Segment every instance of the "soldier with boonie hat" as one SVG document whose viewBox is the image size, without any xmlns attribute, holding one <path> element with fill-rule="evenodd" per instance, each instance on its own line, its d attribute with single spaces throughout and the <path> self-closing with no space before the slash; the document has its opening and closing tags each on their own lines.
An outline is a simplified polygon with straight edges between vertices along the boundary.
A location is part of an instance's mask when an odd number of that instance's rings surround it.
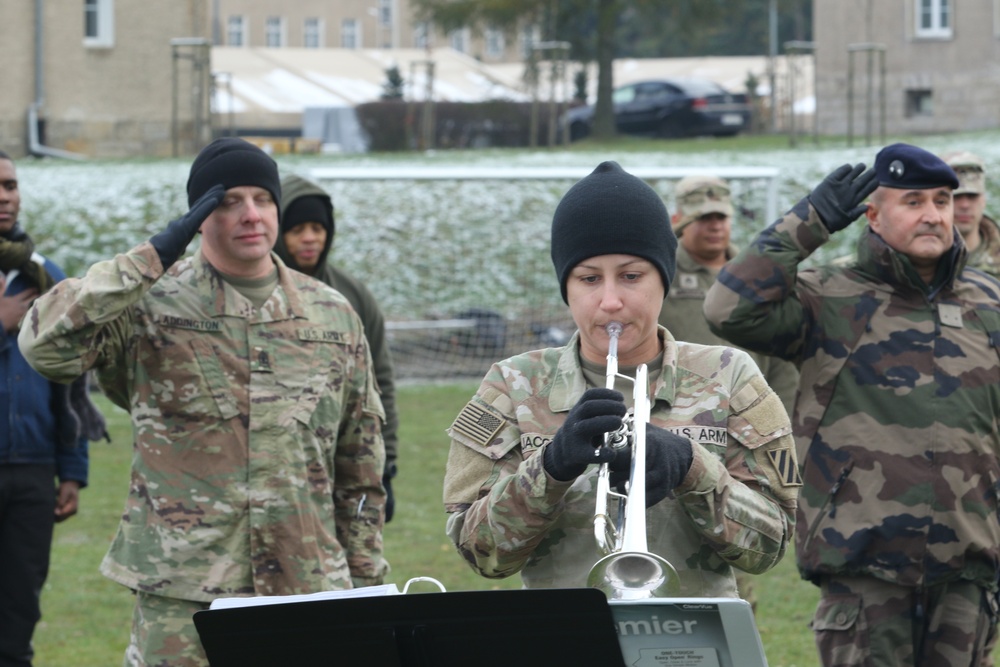
<svg viewBox="0 0 1000 667">
<path fill-rule="evenodd" d="M 702 217 L 712 213 L 717 213 L 730 218 L 734 215 L 734 211 L 731 201 L 731 190 L 727 182 L 718 177 L 705 175 L 687 176 L 680 180 L 675 187 L 676 211 L 671 220 L 675 234 L 680 238 L 685 227 Z"/>
<path fill-rule="evenodd" d="M 729 345 L 725 340 L 711 332 L 702 312 L 705 297 L 723 265 L 739 251 L 731 242 L 733 219 L 735 214 L 729 182 L 715 175 L 697 174 L 684 177 L 676 183 L 674 191 L 675 211 L 671 219 L 674 231 L 678 238 L 676 279 L 663 304 L 658 323 L 669 330 L 677 340 L 704 345 Z M 799 372 L 790 362 L 771 356 L 749 352 L 768 384 L 779 397 L 788 414 L 792 413 Z M 737 569 L 736 580 L 740 596 L 757 609 L 753 575 Z"/>
<path fill-rule="evenodd" d="M 801 576 L 818 587 L 821 595 L 812 622 L 821 665 L 992 665 L 989 649 L 995 626 L 1000 560 L 1000 525 L 996 518 L 996 481 L 1000 476 L 1000 434 L 994 426 L 1000 418 L 1000 363 L 995 346 L 1000 336 L 1000 283 L 966 267 L 967 250 L 953 224 L 953 192 L 962 185 L 953 167 L 920 147 L 899 143 L 882 148 L 868 172 L 863 164 L 840 166 L 723 267 L 707 296 L 704 311 L 712 330 L 734 344 L 795 362 L 801 372 L 793 419 L 804 484 L 798 507 L 794 553 Z M 864 213 L 868 225 L 858 231 L 856 256 L 849 265 L 805 268 L 803 262 Z"/>
<path fill-rule="evenodd" d="M 956 171 L 960 184 L 954 191 L 954 224 L 969 251 L 967 266 L 984 271 L 996 277 L 1000 277 L 1000 227 L 985 211 L 987 199 L 985 162 L 980 156 L 968 151 L 953 151 L 943 155 L 942 159 Z"/>
</svg>

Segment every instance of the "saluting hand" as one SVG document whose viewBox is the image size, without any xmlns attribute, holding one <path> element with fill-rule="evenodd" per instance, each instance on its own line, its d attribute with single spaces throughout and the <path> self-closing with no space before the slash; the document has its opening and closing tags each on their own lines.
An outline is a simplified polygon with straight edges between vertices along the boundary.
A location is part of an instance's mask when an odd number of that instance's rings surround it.
<svg viewBox="0 0 1000 667">
<path fill-rule="evenodd" d="M 226 190 L 223 185 L 216 185 L 211 188 L 194 203 L 186 214 L 170 222 L 166 228 L 150 238 L 150 242 L 156 250 L 165 271 L 181 257 L 204 221 L 219 205 L 223 200 Z"/>
<path fill-rule="evenodd" d="M 840 230 L 846 227 L 864 213 L 867 209 L 866 199 L 879 185 L 874 170 L 865 171 L 865 163 L 859 163 L 853 166 L 845 164 L 830 173 L 808 196 L 808 200 L 812 204 L 824 225 L 832 233 Z"/>
</svg>

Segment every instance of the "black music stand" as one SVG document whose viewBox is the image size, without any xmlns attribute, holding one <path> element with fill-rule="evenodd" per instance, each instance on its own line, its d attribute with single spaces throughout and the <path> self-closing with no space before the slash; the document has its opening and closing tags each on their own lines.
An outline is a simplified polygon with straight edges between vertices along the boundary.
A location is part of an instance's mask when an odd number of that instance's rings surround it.
<svg viewBox="0 0 1000 667">
<path fill-rule="evenodd" d="M 404 667 L 511 667 L 551 667 L 555 665 L 593 665 L 625 667 L 608 600 L 599 590 L 587 588 L 483 591 L 407 594 L 322 600 L 199 611 L 193 617 L 211 667 L 325 666 Z"/>
</svg>

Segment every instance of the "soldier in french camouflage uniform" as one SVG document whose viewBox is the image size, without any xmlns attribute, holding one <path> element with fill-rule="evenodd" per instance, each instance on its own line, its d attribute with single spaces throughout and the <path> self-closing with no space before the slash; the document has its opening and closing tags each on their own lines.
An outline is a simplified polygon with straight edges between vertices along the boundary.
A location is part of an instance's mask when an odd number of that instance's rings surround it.
<svg viewBox="0 0 1000 667">
<path fill-rule="evenodd" d="M 703 301 L 722 266 L 738 252 L 730 242 L 733 211 L 729 184 L 723 179 L 708 175 L 694 175 L 680 179 L 675 188 L 676 209 L 670 221 L 679 241 L 677 252 L 677 272 L 674 282 L 663 303 L 659 321 L 678 340 L 709 345 L 727 345 L 726 341 L 711 332 L 703 314 Z M 794 364 L 778 358 L 750 352 L 768 384 L 778 395 L 787 412 L 791 414 L 798 382 L 798 371 Z M 738 570 L 736 576 L 740 595 L 756 608 L 753 576 Z"/>
<path fill-rule="evenodd" d="M 947 154 L 941 157 L 955 172 L 961 185 L 953 192 L 955 213 L 954 223 L 968 249 L 967 266 L 981 270 L 1000 278 L 1000 225 L 985 213 L 987 198 L 985 165 L 983 159 L 977 155 L 966 151 L 960 151 Z"/>
<path fill-rule="evenodd" d="M 384 496 L 381 480 L 385 454 L 379 428 L 382 413 L 360 320 L 339 292 L 287 268 L 271 251 L 278 229 L 280 189 L 276 163 L 253 145 L 236 138 L 213 141 L 194 161 L 188 183 L 189 212 L 148 241 L 110 260 L 95 264 L 82 279 L 68 279 L 39 299 L 26 317 L 18 342 L 32 365 L 52 380 L 67 381 L 93 367 L 110 400 L 130 412 L 135 436 L 131 485 L 122 521 L 101 567 L 103 574 L 137 592 L 132 636 L 124 665 L 207 666 L 191 615 L 218 597 L 297 594 L 382 583 L 383 569 L 381 534 Z M 175 264 L 200 228 L 203 243 L 193 257 Z"/>
<path fill-rule="evenodd" d="M 965 270 L 967 251 L 953 225 L 952 190 L 960 185 L 954 171 L 938 157 L 911 145 L 895 144 L 880 150 L 873 170 L 846 164 L 833 172 L 783 217 L 763 232 L 722 270 L 706 301 L 705 312 L 714 331 L 740 345 L 797 362 L 802 376 L 793 420 L 800 451 L 806 451 L 796 530 L 796 557 L 801 576 L 820 587 L 821 597 L 812 624 L 823 665 L 977 665 L 993 630 L 1000 556 L 1000 524 L 998 518 L 1000 383 L 1000 283 L 983 273 Z M 864 212 L 868 223 L 859 241 L 855 263 L 800 271 L 799 263 Z"/>
<path fill-rule="evenodd" d="M 604 434 L 620 428 L 633 392 L 628 379 L 606 389 L 609 321 L 623 324 L 618 350 L 619 373 L 633 378 L 640 363 L 649 366 L 651 415 L 647 431 L 646 496 L 632 499 L 646 505 L 648 550 L 669 560 L 679 573 L 679 595 L 736 597 L 733 567 L 759 574 L 774 566 L 784 554 L 790 537 L 800 481 L 787 413 L 748 355 L 736 349 L 679 342 L 656 321 L 674 275 L 676 242 L 663 201 L 653 189 L 612 162 L 604 162 L 567 192 L 553 215 L 551 253 L 560 288 L 579 329 L 565 347 L 533 351 L 496 363 L 448 431 L 452 439 L 443 491 L 448 534 L 470 566 L 487 578 L 502 578 L 520 572 L 526 588 L 586 586 L 590 569 L 603 556 L 594 539 L 595 488 L 598 463 L 609 462 L 613 480 L 628 476 L 629 454 L 616 454 L 604 445 Z"/>
</svg>

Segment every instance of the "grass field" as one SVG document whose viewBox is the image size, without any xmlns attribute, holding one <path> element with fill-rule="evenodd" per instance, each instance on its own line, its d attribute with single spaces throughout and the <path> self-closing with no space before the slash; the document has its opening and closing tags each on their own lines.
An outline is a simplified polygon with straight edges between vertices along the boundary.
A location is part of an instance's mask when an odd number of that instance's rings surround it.
<svg viewBox="0 0 1000 667">
<path fill-rule="evenodd" d="M 43 619 L 35 634 L 36 667 L 104 667 L 120 664 L 128 636 L 133 600 L 128 590 L 102 577 L 96 570 L 115 531 L 128 487 L 131 446 L 131 433 L 126 414 L 99 397 L 99 404 L 109 420 L 113 442 L 92 444 L 90 486 L 83 492 L 80 514 L 56 528 L 51 572 L 43 593 Z M 401 587 L 409 577 L 431 576 L 441 581 L 449 591 L 520 587 L 519 577 L 498 581 L 480 578 L 461 560 L 443 532 L 445 516 L 441 503 L 441 482 L 449 443 L 444 431 L 476 387 L 476 382 L 455 384 L 405 385 L 399 389 L 400 426 L 400 472 L 395 484 L 397 508 L 395 518 L 385 529 L 385 549 L 393 569 L 389 580 Z M 814 587 L 799 580 L 790 555 L 773 571 L 758 578 L 758 625 L 771 667 L 804 667 L 815 664 L 812 636 L 807 626 L 816 598 Z"/>
</svg>

